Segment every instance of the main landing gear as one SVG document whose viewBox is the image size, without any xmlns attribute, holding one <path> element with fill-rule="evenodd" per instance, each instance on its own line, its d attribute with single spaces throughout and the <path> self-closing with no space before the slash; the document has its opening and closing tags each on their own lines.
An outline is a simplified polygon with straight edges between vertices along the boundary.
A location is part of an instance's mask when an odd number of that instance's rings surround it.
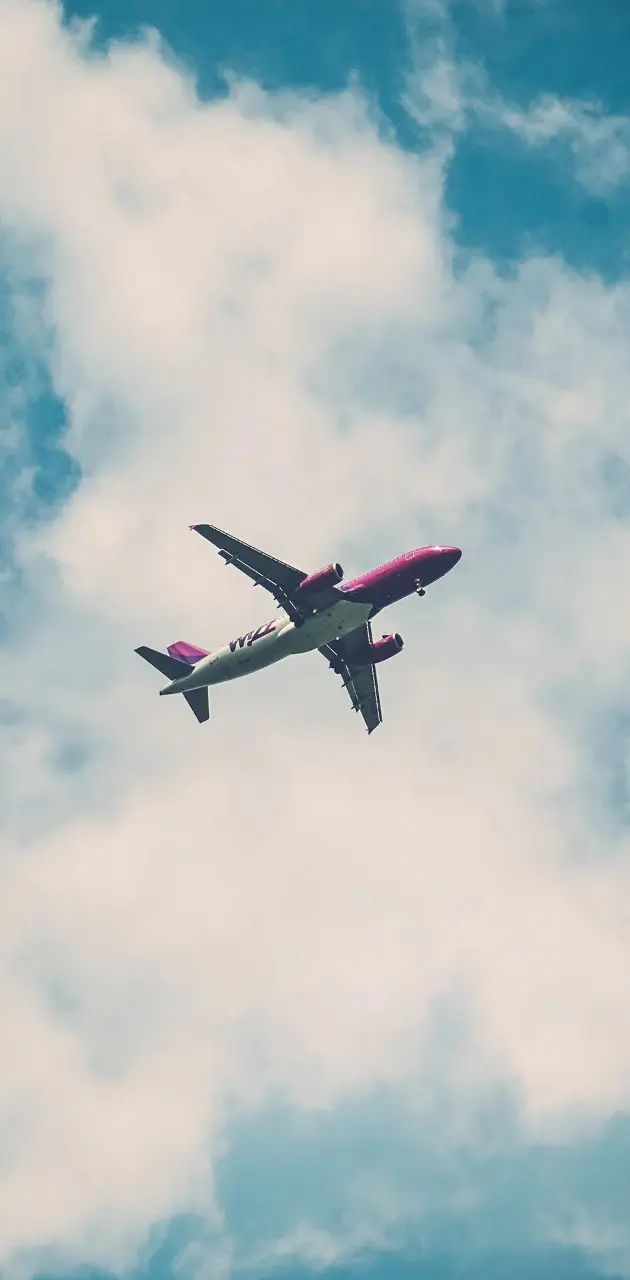
<svg viewBox="0 0 630 1280">
<path fill-rule="evenodd" d="M 304 626 L 306 619 L 302 613 L 291 608 L 289 612 L 289 616 L 296 629 L 298 629 Z M 284 606 L 281 601 L 276 602 L 276 609 L 280 609 Z"/>
</svg>

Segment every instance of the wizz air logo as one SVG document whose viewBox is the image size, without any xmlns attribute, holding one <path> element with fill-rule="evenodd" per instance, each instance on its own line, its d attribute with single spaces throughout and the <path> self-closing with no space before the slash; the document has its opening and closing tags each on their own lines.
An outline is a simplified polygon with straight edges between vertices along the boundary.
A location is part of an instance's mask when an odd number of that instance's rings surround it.
<svg viewBox="0 0 630 1280">
<path fill-rule="evenodd" d="M 275 631 L 277 626 L 274 620 L 260 627 L 256 630 L 248 633 L 230 642 L 229 645 L 231 652 L 235 652 L 237 648 L 249 647 L 257 640 Z"/>
</svg>

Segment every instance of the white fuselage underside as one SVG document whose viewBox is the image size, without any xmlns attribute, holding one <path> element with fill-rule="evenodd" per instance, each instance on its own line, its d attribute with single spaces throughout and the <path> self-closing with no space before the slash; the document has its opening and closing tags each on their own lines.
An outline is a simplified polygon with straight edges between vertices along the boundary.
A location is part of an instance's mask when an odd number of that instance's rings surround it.
<svg viewBox="0 0 630 1280">
<path fill-rule="evenodd" d="M 315 650 L 361 627 L 368 619 L 372 606 L 341 600 L 305 620 L 298 629 L 283 610 L 271 622 L 237 639 L 199 661 L 189 675 L 175 680 L 160 692 L 167 695 L 222 683 L 261 669 L 290 655 Z"/>
</svg>

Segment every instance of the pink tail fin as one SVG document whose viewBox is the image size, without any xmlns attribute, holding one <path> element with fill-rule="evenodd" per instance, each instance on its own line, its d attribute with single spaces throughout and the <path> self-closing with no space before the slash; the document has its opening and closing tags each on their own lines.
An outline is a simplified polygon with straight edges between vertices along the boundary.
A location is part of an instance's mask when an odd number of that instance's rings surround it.
<svg viewBox="0 0 630 1280">
<path fill-rule="evenodd" d="M 185 641 L 178 641 L 168 646 L 168 652 L 171 657 L 193 666 L 203 658 L 208 656 L 209 651 L 191 644 Z"/>
</svg>

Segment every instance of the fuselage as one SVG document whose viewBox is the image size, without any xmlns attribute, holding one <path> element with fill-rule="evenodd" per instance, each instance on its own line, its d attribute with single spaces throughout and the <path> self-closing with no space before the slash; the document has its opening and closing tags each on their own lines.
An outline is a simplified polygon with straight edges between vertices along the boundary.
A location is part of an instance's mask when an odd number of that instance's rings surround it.
<svg viewBox="0 0 630 1280">
<path fill-rule="evenodd" d="M 460 559 L 461 551 L 454 547 L 426 547 L 410 551 L 340 586 L 336 602 L 304 618 L 299 626 L 283 611 L 279 610 L 275 617 L 258 628 L 233 639 L 219 650 L 206 654 L 195 663 L 190 673 L 173 681 L 160 691 L 162 695 L 180 693 L 225 682 L 261 669 L 291 655 L 315 650 L 353 632 L 388 606 L 431 584 L 448 572 Z"/>
</svg>

